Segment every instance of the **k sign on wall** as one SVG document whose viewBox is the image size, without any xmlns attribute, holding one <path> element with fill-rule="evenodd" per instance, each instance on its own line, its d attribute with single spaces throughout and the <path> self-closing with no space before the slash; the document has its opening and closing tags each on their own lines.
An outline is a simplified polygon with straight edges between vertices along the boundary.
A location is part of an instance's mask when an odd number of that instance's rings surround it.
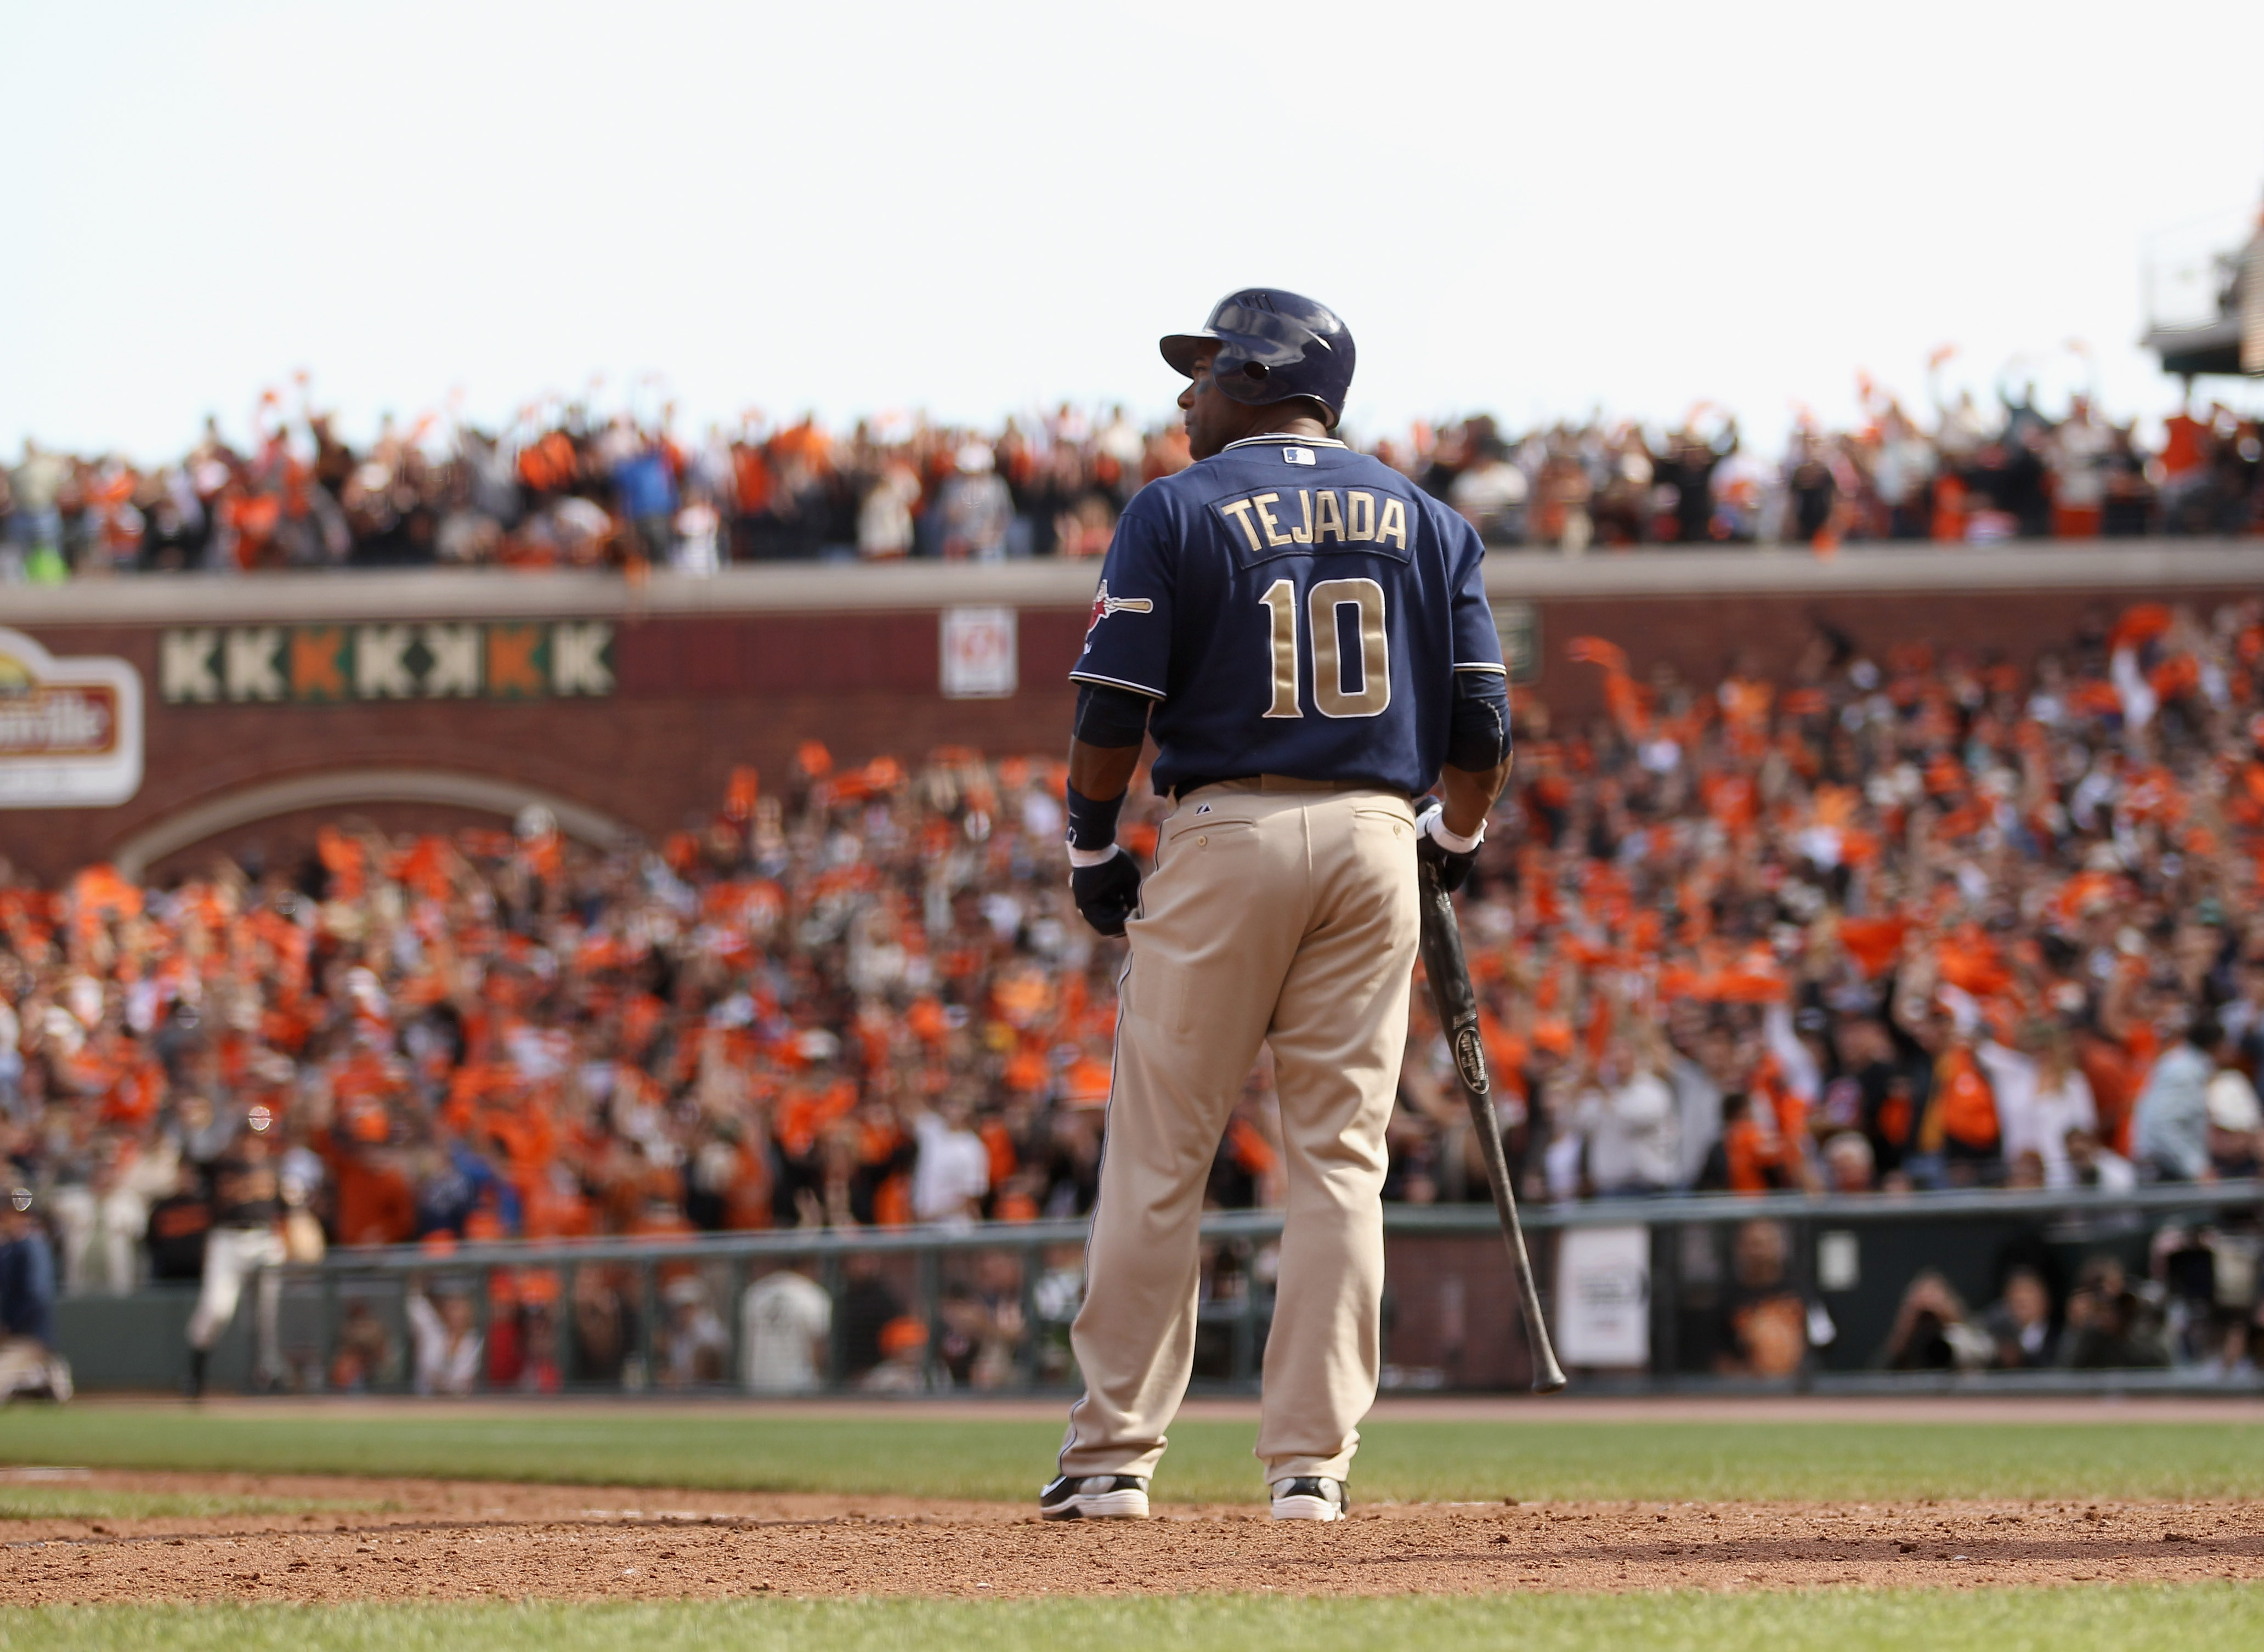
<svg viewBox="0 0 2264 1652">
<path fill-rule="evenodd" d="M 54 657 L 30 636 L 0 628 L 0 808 L 35 808 L 115 806 L 129 801 L 140 788 L 143 773 L 143 691 L 141 675 L 128 661 L 112 657 Z"/>
</svg>

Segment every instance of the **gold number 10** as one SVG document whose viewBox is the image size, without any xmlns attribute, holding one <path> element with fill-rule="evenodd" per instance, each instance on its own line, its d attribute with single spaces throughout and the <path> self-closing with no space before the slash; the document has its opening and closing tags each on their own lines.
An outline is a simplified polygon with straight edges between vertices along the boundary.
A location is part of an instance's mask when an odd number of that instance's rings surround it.
<svg viewBox="0 0 2264 1652">
<path fill-rule="evenodd" d="M 1390 692 L 1384 594 L 1379 583 L 1368 578 L 1346 578 L 1318 582 L 1312 586 L 1307 598 L 1307 626 L 1312 640 L 1314 700 L 1321 714 L 1333 718 L 1372 717 L 1380 714 L 1390 704 Z M 1277 580 L 1260 598 L 1271 618 L 1272 700 L 1266 717 L 1302 717 L 1298 690 L 1298 629 L 1295 585 L 1287 577 Z M 1336 612 L 1346 605 L 1357 609 L 1361 652 L 1359 688 L 1346 689 Z"/>
</svg>

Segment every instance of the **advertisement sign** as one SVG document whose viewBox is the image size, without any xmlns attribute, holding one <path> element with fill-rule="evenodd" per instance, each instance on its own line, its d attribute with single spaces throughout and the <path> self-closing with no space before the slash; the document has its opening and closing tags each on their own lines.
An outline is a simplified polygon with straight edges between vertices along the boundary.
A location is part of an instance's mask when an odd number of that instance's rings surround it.
<svg viewBox="0 0 2264 1652">
<path fill-rule="evenodd" d="M 1558 1238 L 1555 1330 L 1559 1359 L 1568 1366 L 1644 1366 L 1649 1362 L 1649 1232 L 1644 1226 L 1566 1228 Z"/>
<path fill-rule="evenodd" d="M 941 693 L 946 699 L 1000 698 L 1012 696 L 1018 688 L 1017 615 L 1012 607 L 947 607 L 941 615 L 940 662 Z"/>
<path fill-rule="evenodd" d="M 22 808 L 114 806 L 129 801 L 141 786 L 143 765 L 142 685 L 139 673 L 127 660 L 106 657 L 55 657 L 28 635 L 0 628 L 0 808 Z"/>
</svg>

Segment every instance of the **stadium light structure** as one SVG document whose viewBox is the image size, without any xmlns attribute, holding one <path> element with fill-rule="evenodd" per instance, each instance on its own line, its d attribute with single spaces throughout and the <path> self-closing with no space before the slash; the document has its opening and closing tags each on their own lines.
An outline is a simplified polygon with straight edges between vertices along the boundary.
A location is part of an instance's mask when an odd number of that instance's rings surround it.
<svg viewBox="0 0 2264 1652">
<path fill-rule="evenodd" d="M 2264 375 L 2264 211 L 2259 211 L 2246 244 L 2227 251 L 2221 244 L 2202 249 L 2178 231 L 2165 232 L 2150 248 L 2144 270 L 2149 325 L 2139 344 L 2158 355 L 2164 371 L 2188 380 L 2202 375 Z"/>
</svg>

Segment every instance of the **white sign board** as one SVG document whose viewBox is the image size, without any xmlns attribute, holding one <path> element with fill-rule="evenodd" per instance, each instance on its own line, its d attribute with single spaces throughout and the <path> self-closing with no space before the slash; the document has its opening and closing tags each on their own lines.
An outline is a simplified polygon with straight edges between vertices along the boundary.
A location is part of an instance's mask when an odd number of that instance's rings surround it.
<svg viewBox="0 0 2264 1652">
<path fill-rule="evenodd" d="M 941 694 L 947 699 L 1001 698 L 1014 695 L 1018 686 L 1017 612 L 1013 608 L 961 606 L 944 609 L 941 617 L 940 656 Z"/>
<path fill-rule="evenodd" d="M 1555 1334 L 1560 1361 L 1569 1366 L 1640 1367 L 1649 1361 L 1649 1233 L 1644 1226 L 1568 1228 L 1559 1233 Z"/>
<path fill-rule="evenodd" d="M 0 808 L 37 808 L 120 805 L 139 790 L 143 771 L 142 679 L 129 661 L 112 657 L 55 658 L 33 639 L 14 630 L 0 629 Z"/>
</svg>

